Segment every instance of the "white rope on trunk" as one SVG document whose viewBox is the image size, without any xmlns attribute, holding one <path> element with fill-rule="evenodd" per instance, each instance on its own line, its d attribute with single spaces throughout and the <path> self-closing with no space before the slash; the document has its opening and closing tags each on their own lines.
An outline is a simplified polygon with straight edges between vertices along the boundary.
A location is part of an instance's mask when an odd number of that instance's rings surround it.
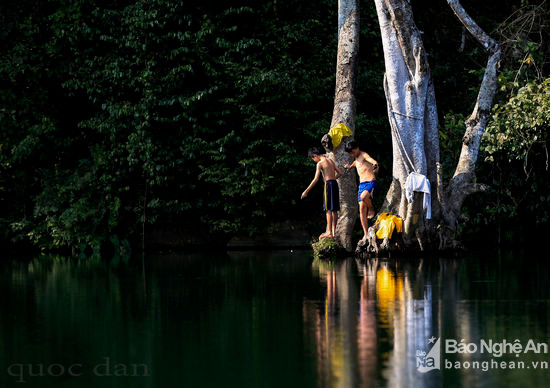
<svg viewBox="0 0 550 388">
<path fill-rule="evenodd" d="M 417 172 L 413 163 L 408 154 L 404 144 L 400 135 L 399 129 L 397 127 L 397 121 L 395 117 L 395 112 L 390 108 L 389 110 L 393 119 L 394 123 L 390 122 L 390 126 L 393 130 L 399 143 L 401 146 L 401 151 L 410 165 L 411 169 L 409 169 L 405 162 L 405 168 L 407 169 L 407 173 L 410 174 L 412 168 L 412 171 Z M 402 114 L 401 115 L 409 117 L 406 115 Z M 415 117 L 410 117 L 413 118 Z"/>
<path fill-rule="evenodd" d="M 405 114 L 398 112 L 392 110 L 392 113 L 405 117 L 418 120 L 423 120 L 423 118 L 419 117 L 417 117 Z"/>
<path fill-rule="evenodd" d="M 407 115 L 399 112 L 395 112 L 392 105 L 391 98 L 388 91 L 387 78 L 386 72 L 384 75 L 384 90 L 387 97 L 387 101 L 389 114 L 393 121 L 390 118 L 390 127 L 394 132 L 399 144 L 401 147 L 401 152 L 405 157 L 405 162 L 404 164 L 408 174 L 410 174 L 412 169 L 413 172 L 418 172 L 415 168 L 414 164 L 408 154 L 399 132 L 397 121 L 395 114 L 399 114 L 399 115 L 413 119 L 422 120 L 422 118 Z M 410 164 L 410 170 L 407 166 L 406 160 Z"/>
</svg>

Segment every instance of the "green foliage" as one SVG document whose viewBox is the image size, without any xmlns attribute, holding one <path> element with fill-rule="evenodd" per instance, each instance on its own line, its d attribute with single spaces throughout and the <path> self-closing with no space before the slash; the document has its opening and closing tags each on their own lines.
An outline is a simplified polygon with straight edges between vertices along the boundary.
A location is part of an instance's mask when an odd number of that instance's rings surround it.
<svg viewBox="0 0 550 388">
<path fill-rule="evenodd" d="M 483 138 L 476 174 L 477 181 L 489 184 L 488 192 L 467 198 L 463 208 L 468 222 L 464 223 L 464 239 L 475 240 L 485 245 L 489 241 L 495 241 L 499 243 L 518 244 L 528 240 L 532 241 L 542 234 L 546 234 L 549 217 L 547 204 L 550 196 L 547 146 L 549 126 L 549 80 L 544 78 L 548 71 L 548 56 L 547 43 L 550 30 L 547 23 L 548 8 L 545 3 L 530 4 L 525 0 L 490 33 L 500 41 L 503 54 L 500 66 L 499 85 L 492 116 Z M 445 117 L 441 138 L 442 159 L 447 166 L 450 160 L 457 160 L 466 116 L 457 112 L 469 112 L 470 108 L 450 111 Z M 479 23 L 485 13 L 481 2 L 477 8 L 481 15 L 476 17 Z M 471 93 L 475 93 L 480 78 L 470 86 Z M 480 77 L 479 71 L 468 71 L 471 76 Z M 499 19 L 492 17 L 493 22 Z"/>
<path fill-rule="evenodd" d="M 49 1 L 24 0 L 0 3 L 0 241 L 29 242 L 41 248 L 71 248 L 75 254 L 98 253 L 106 247 L 120 257 L 141 242 L 143 232 L 175 228 L 203 243 L 222 244 L 233 235 L 265 232 L 281 221 L 302 221 L 321 216 L 320 187 L 317 201 L 299 201 L 299 195 L 315 171 L 304 154 L 328 129 L 333 107 L 337 9 L 335 1 L 294 0 L 257 2 L 248 0 L 226 2 L 166 0 L 138 1 L 69 0 Z M 546 180 L 543 152 L 547 125 L 543 122 L 547 100 L 529 101 L 542 97 L 539 82 L 516 94 L 518 88 L 543 70 L 546 55 L 542 44 L 532 44 L 529 35 L 516 42 L 520 69 L 508 66 L 503 73 L 497 118 L 486 139 L 506 136 L 507 144 L 485 143 L 489 158 L 479 171 L 479 181 L 492 181 L 497 185 L 523 178 L 523 156 L 528 148 L 530 196 L 522 202 L 511 187 L 513 202 L 505 190 L 479 204 L 469 204 L 469 211 L 494 223 L 503 215 L 520 213 L 517 203 L 537 203 L 536 214 L 545 214 L 542 205 L 548 200 L 534 199 Z M 459 153 L 465 115 L 471 108 L 480 80 L 480 64 L 486 57 L 475 41 L 467 39 L 464 51 L 457 55 L 462 29 L 444 3 L 415 4 L 415 17 L 422 31 L 433 74 L 440 112 L 447 112 L 441 126 L 441 153 L 446 173 L 451 173 Z M 357 139 L 381 164 L 380 184 L 386 188 L 391 182 L 392 147 L 382 87 L 384 66 L 377 16 L 372 2 L 361 3 L 361 43 L 357 95 Z M 477 5 L 475 18 L 488 27 L 504 19 L 511 11 L 490 2 Z M 530 113 L 520 129 L 522 109 Z M 513 156 L 514 169 L 508 168 L 508 156 Z M 513 94 L 517 99 L 507 104 Z"/>
<path fill-rule="evenodd" d="M 207 239 L 221 240 L 237 231 L 252 233 L 292 212 L 299 197 L 297 186 L 306 180 L 304 149 L 317 141 L 328 125 L 335 50 L 333 30 L 320 21 L 336 17 L 334 8 L 289 1 L 285 4 L 238 1 L 226 6 L 209 2 L 162 1 L 109 3 L 68 0 L 44 5 L 37 14 L 32 13 L 33 1 L 17 7 L 2 6 L 0 12 L 15 21 L 4 27 L 2 42 L 5 49 L 0 62 L 2 147 L 0 151 L 1 177 L 10 182 L 10 189 L 2 188 L 4 234 L 15 239 L 29 239 L 41 248 L 70 247 L 79 251 L 97 251 L 107 243 L 123 250 L 129 239 L 138 240 L 144 225 L 179 225 Z"/>
<path fill-rule="evenodd" d="M 530 82 L 522 87 L 505 102 L 495 106 L 492 120 L 487 129 L 482 142 L 482 151 L 487 164 L 482 171 L 492 177 L 492 183 L 488 197 L 483 209 L 476 216 L 476 222 L 488 225 L 498 225 L 499 229 L 499 238 L 517 238 L 517 234 L 504 231 L 505 236 L 500 236 L 502 224 L 516 224 L 531 220 L 524 230 L 528 234 L 533 232 L 536 224 L 546 224 L 549 220 L 548 204 L 550 200 L 548 161 L 548 134 L 550 127 L 550 78 L 540 82 Z M 502 90 L 509 90 L 509 84 L 502 84 Z"/>
<path fill-rule="evenodd" d="M 510 163 L 514 160 L 524 160 L 527 166 L 528 159 L 534 147 L 541 147 L 545 149 L 548 138 L 548 130 L 550 126 L 550 77 L 539 84 L 534 81 L 527 84 L 519 89 L 516 94 L 501 106 L 495 105 L 492 120 L 485 133 L 483 148 L 487 154 L 486 161 L 495 161 L 495 156 L 507 156 Z"/>
</svg>

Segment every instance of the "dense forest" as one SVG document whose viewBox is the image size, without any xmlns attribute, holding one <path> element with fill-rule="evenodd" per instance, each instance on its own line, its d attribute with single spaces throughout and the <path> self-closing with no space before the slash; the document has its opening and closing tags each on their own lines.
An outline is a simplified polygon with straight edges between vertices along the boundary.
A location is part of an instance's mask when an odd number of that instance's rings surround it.
<svg viewBox="0 0 550 388">
<path fill-rule="evenodd" d="M 233 235 L 253 236 L 277 230 L 283 222 L 309 229 L 323 220 L 320 200 L 300 201 L 300 194 L 315 172 L 306 150 L 317 145 L 330 124 L 334 94 L 338 2 L 331 0 L 216 1 L 174 0 L 125 1 L 77 0 L 10 0 L 0 3 L 0 239 L 5 245 L 30 246 L 42 249 L 71 249 L 74 253 L 129 252 L 132 247 L 148 246 L 156 230 L 174 230 L 184 244 L 225 245 Z M 468 198 L 461 221 L 461 237 L 467 243 L 523 244 L 548 231 L 550 197 L 548 139 L 550 117 L 548 4 L 523 0 L 463 1 L 464 6 L 503 47 L 498 95 L 491 122 L 483 140 L 476 180 L 490 185 L 489 191 Z M 412 0 L 416 22 L 422 33 L 435 85 L 440 123 L 441 156 L 444 167 L 456 164 L 468 113 L 472 107 L 485 63 L 484 54 L 453 16 L 445 1 Z M 361 8 L 356 140 L 380 162 L 380 185 L 385 190 L 391 181 L 391 137 L 382 82 L 384 66 L 378 22 L 372 1 L 363 0 Z"/>
</svg>

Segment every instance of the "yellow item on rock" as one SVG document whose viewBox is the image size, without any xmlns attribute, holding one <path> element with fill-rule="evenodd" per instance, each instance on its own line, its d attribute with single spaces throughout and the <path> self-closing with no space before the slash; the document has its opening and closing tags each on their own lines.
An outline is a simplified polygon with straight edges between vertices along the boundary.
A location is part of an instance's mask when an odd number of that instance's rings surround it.
<svg viewBox="0 0 550 388">
<path fill-rule="evenodd" d="M 395 215 L 388 213 L 381 213 L 378 217 L 376 222 L 379 226 L 376 235 L 377 239 L 382 239 L 386 238 L 391 239 L 393 234 L 394 230 L 398 233 L 402 232 L 403 223 L 403 219 Z"/>
<path fill-rule="evenodd" d="M 340 123 L 330 129 L 328 133 L 332 140 L 332 145 L 334 150 L 335 149 L 339 146 L 341 142 L 343 137 L 348 136 L 352 136 L 353 134 L 350 128 L 346 125 L 342 123 Z"/>
</svg>

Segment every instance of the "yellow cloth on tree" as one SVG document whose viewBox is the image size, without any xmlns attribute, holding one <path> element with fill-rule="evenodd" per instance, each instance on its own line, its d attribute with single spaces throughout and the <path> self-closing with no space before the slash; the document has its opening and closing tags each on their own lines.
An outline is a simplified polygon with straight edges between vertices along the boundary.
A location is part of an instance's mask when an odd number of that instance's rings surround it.
<svg viewBox="0 0 550 388">
<path fill-rule="evenodd" d="M 333 149 L 335 149 L 339 146 L 341 142 L 343 137 L 348 136 L 352 136 L 352 132 L 350 128 L 346 125 L 342 123 L 340 123 L 330 129 L 328 133 L 332 140 Z"/>
<path fill-rule="evenodd" d="M 388 213 L 381 213 L 378 217 L 376 222 L 379 226 L 376 235 L 377 239 L 383 239 L 387 237 L 389 240 L 392 237 L 394 230 L 399 233 L 403 232 L 402 231 L 403 223 L 403 219 L 395 215 Z"/>
</svg>

